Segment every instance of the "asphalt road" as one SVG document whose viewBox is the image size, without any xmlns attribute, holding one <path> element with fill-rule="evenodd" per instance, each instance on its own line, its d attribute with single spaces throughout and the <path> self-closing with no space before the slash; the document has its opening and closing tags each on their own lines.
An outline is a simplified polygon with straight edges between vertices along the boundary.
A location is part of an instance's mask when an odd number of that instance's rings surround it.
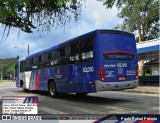
<svg viewBox="0 0 160 123">
<path fill-rule="evenodd" d="M 34 91 L 27 93 L 25 93 L 19 89 L 15 87 L 15 82 L 8 82 L 4 83 L 0 83 L 0 97 L 5 96 L 34 96 L 32 95 L 38 96 L 38 113 L 41 114 L 129 114 L 159 114 L 160 107 L 159 106 L 159 95 L 149 94 L 140 94 L 132 92 L 113 91 L 109 91 L 90 94 L 88 96 L 84 97 L 78 97 L 74 94 L 66 94 L 56 99 L 52 98 L 50 98 L 47 92 L 41 91 Z M 0 100 L 0 105 L 3 105 L 2 104 L 2 97 Z M 2 113 L 2 107 L 0 106 L 0 113 Z"/>
</svg>

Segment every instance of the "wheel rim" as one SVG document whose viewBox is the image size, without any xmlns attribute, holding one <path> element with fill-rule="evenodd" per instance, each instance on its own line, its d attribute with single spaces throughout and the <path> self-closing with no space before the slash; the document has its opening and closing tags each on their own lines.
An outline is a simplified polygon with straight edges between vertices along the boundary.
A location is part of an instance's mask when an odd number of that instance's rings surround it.
<svg viewBox="0 0 160 123">
<path fill-rule="evenodd" d="M 25 90 L 24 81 L 22 84 L 22 90 L 24 91 Z"/>
<path fill-rule="evenodd" d="M 53 85 L 54 84 L 51 84 L 50 89 L 50 93 L 52 96 L 55 95 L 55 89 Z"/>
</svg>

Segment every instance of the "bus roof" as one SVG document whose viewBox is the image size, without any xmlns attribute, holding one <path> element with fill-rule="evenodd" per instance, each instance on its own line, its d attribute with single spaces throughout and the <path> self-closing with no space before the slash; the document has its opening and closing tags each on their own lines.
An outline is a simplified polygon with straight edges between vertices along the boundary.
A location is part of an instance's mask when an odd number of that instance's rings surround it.
<svg viewBox="0 0 160 123">
<path fill-rule="evenodd" d="M 23 57 L 17 60 L 16 63 L 20 61 L 25 61 L 26 60 L 26 56 L 24 57 Z"/>
<path fill-rule="evenodd" d="M 98 32 L 101 33 L 108 33 L 121 34 L 125 35 L 134 36 L 134 34 L 128 32 L 117 30 L 110 30 L 102 29 L 99 29 L 92 31 L 79 36 L 64 42 L 57 45 L 53 46 L 49 48 L 38 52 L 25 57 L 27 60 L 27 58 L 31 58 L 38 55 L 49 52 L 50 51 L 54 49 L 56 49 L 60 47 L 64 46 L 71 43 L 72 42 L 79 42 L 77 41 L 82 40 L 88 37 L 88 38 L 92 36 Z M 21 61 L 25 58 L 21 58 L 20 61 Z"/>
</svg>

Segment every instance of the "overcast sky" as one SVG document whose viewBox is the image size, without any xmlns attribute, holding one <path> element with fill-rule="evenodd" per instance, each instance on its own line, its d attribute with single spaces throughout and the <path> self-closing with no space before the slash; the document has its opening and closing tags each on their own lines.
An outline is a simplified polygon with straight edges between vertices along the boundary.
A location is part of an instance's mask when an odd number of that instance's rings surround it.
<svg viewBox="0 0 160 123">
<path fill-rule="evenodd" d="M 22 57 L 26 55 L 27 55 L 27 46 L 29 43 L 30 49 L 30 54 L 32 54 L 38 51 L 43 50 L 52 46 L 73 38 L 82 34 L 92 31 L 96 29 L 111 29 L 118 24 L 122 22 L 117 16 L 118 11 L 115 6 L 111 9 L 106 9 L 103 5 L 102 3 L 98 2 L 95 0 L 87 0 L 85 4 L 85 7 L 83 7 L 82 12 L 80 19 L 76 22 L 72 20 L 71 22 L 66 24 L 64 28 L 60 28 L 54 29 L 54 28 L 48 33 L 44 33 L 40 35 L 37 31 L 33 32 L 35 33 L 29 34 L 22 32 L 20 32 L 20 36 L 18 38 L 18 29 L 14 28 L 11 28 L 9 37 L 4 42 L 0 42 L 0 58 L 7 58 L 19 56 Z M 2 38 L 4 26 L 0 25 L 0 39 Z"/>
</svg>

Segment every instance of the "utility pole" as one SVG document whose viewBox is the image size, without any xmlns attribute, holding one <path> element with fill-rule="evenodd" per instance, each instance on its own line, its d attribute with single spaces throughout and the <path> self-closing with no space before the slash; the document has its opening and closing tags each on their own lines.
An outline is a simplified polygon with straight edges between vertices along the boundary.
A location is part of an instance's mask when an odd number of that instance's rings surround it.
<svg viewBox="0 0 160 123">
<path fill-rule="evenodd" d="M 1 81 L 3 78 L 3 68 L 1 68 Z"/>
<path fill-rule="evenodd" d="M 27 52 L 27 54 L 25 50 L 25 52 L 18 47 L 17 46 L 13 47 L 16 48 L 21 52 L 24 54 L 26 55 L 24 56 L 31 54 L 29 53 L 30 51 L 29 45 L 28 43 Z"/>
<path fill-rule="evenodd" d="M 29 43 L 28 45 L 28 56 L 29 54 Z"/>
</svg>

